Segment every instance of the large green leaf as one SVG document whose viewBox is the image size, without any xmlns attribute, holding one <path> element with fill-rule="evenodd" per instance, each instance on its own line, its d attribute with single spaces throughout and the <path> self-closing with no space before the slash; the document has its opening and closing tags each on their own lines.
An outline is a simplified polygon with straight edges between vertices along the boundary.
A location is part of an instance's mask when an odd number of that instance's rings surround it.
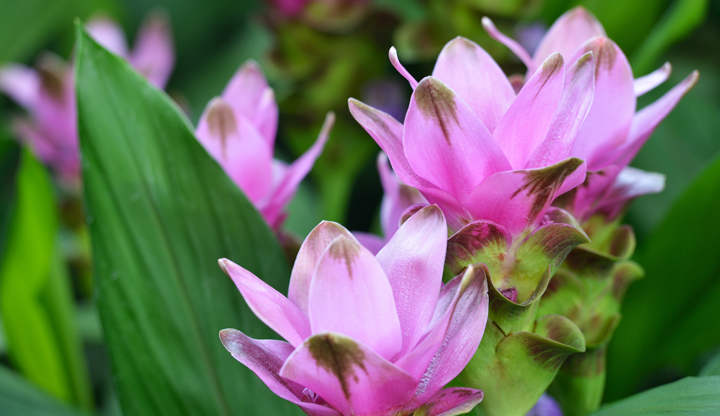
<svg viewBox="0 0 720 416">
<path fill-rule="evenodd" d="M 58 401 L 47 395 L 18 375 L 13 373 L 4 367 L 0 366 L 0 408 L 3 416 L 81 416 L 86 414 L 70 408 Z"/>
<path fill-rule="evenodd" d="M 646 269 L 646 278 L 630 287 L 623 311 L 623 319 L 616 333 L 608 355 L 608 397 L 616 398 L 632 393 L 651 372 L 666 367 L 680 369 L 686 374 L 695 374 L 694 363 L 697 356 L 720 344 L 720 327 L 717 323 L 717 309 L 720 302 L 720 281 L 717 277 L 720 272 L 720 218 L 717 214 L 717 208 L 720 204 L 720 157 L 685 191 L 657 230 L 638 248 L 637 261 Z"/>
<path fill-rule="evenodd" d="M 165 94 L 152 87 L 125 62 L 104 50 L 79 27 L 76 72 L 85 201 L 92 243 L 100 313 L 120 399 L 125 415 L 221 415 L 294 414 L 296 407 L 275 396 L 262 382 L 227 353 L 218 339 L 218 330 L 234 326 L 252 337 L 268 338 L 274 334 L 254 317 L 229 279 L 220 272 L 216 259 L 227 256 L 285 293 L 290 272 L 274 236 L 242 193 L 196 140 L 183 114 Z"/>
<path fill-rule="evenodd" d="M 619 402 L 604 406 L 592 416 L 653 416 L 657 415 L 678 416 L 716 415 L 720 414 L 720 376 L 710 376 L 697 378 L 691 377 L 644 392 L 628 398 Z"/>
<path fill-rule="evenodd" d="M 86 367 L 83 359 L 79 337 L 74 322 L 74 309 L 67 271 L 59 255 L 57 240 L 58 221 L 51 182 L 45 168 L 25 149 L 17 179 L 17 197 L 6 248 L 0 269 L 0 305 L 10 360 L 25 377 L 59 399 L 88 409 L 93 406 Z"/>
<path fill-rule="evenodd" d="M 720 376 L 720 353 L 718 353 L 703 367 L 698 376 Z"/>
</svg>

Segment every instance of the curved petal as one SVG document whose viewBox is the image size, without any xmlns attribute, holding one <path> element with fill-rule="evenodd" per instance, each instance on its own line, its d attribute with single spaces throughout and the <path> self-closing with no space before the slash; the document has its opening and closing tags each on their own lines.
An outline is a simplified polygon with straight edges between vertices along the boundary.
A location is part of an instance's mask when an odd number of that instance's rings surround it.
<svg viewBox="0 0 720 416">
<path fill-rule="evenodd" d="M 526 229 L 535 225 L 542 219 L 545 212 L 556 197 L 581 184 L 585 180 L 586 167 L 585 162 L 576 158 L 570 158 L 545 168 L 537 169 L 500 172 L 490 177 L 475 189 L 464 206 L 476 219 L 489 220 L 506 227 L 511 234 L 518 235 Z"/>
<path fill-rule="evenodd" d="M 122 27 L 115 21 L 107 17 L 101 16 L 90 19 L 86 25 L 86 29 L 92 38 L 103 47 L 109 51 L 124 58 L 127 57 L 127 41 Z"/>
<path fill-rule="evenodd" d="M 4 66 L 0 67 L 0 91 L 1 91 L 21 106 L 31 111 L 36 106 L 40 85 L 40 77 L 34 69 L 22 65 L 14 64 L 9 64 Z"/>
<path fill-rule="evenodd" d="M 402 214 L 411 206 L 421 204 L 427 204 L 427 201 L 417 189 L 404 184 L 400 180 L 397 176 L 390 168 L 387 156 L 382 152 L 378 155 L 377 162 L 377 166 L 382 186 L 384 191 L 384 195 L 381 206 L 380 217 L 382 229 L 385 240 L 389 240 L 397 232 Z"/>
<path fill-rule="evenodd" d="M 397 356 L 401 356 L 415 346 L 427 329 L 433 314 L 441 285 L 446 251 L 447 227 L 445 219 L 440 209 L 435 205 L 429 205 L 411 216 L 399 229 L 393 237 L 377 255 L 377 259 L 388 278 L 394 298 L 402 330 L 402 348 Z"/>
<path fill-rule="evenodd" d="M 310 338 L 288 358 L 280 371 L 280 375 L 308 387 L 319 395 L 342 414 L 362 416 L 394 414 L 413 398 L 418 382 L 405 372 L 385 359 L 370 348 L 352 339 L 336 333 L 322 333 Z"/>
<path fill-rule="evenodd" d="M 259 65 L 254 60 L 248 60 L 239 68 L 222 93 L 223 99 L 227 101 L 237 116 L 242 115 L 253 123 L 267 141 L 270 147 L 274 146 L 277 124 L 278 111 L 274 95 Z"/>
<path fill-rule="evenodd" d="M 542 65 L 527 82 L 502 118 L 493 135 L 509 161 L 512 168 L 517 169 L 523 168 L 531 154 L 547 136 L 549 128 L 563 96 L 565 72 L 562 56 L 553 53 Z"/>
<path fill-rule="evenodd" d="M 457 37 L 445 45 L 438 58 L 432 75 L 442 81 L 451 88 L 466 102 L 479 118 L 490 133 L 494 131 L 503 115 L 508 109 L 515 98 L 515 93 L 508 79 L 494 60 L 477 44 L 465 38 Z"/>
<path fill-rule="evenodd" d="M 441 390 L 433 396 L 422 406 L 417 410 L 415 414 L 427 416 L 452 416 L 469 413 L 474 407 L 483 400 L 483 391 L 469 388 L 459 387 L 453 387 Z"/>
<path fill-rule="evenodd" d="M 215 98 L 208 105 L 199 122 L 195 135 L 205 148 L 225 170 L 230 178 L 239 186 L 252 202 L 256 204 L 266 198 L 269 193 L 272 182 L 272 150 L 250 122 L 245 117 L 237 118 L 228 103 L 221 98 Z"/>
<path fill-rule="evenodd" d="M 665 186 L 665 175 L 658 173 L 645 171 L 631 167 L 625 167 L 619 174 L 612 185 L 603 196 L 598 205 L 598 209 L 608 212 L 611 217 L 616 217 L 629 201 L 640 196 L 650 194 L 662 192 Z"/>
<path fill-rule="evenodd" d="M 588 52 L 593 52 L 595 63 L 595 88 L 592 106 L 581 128 L 570 155 L 586 160 L 589 169 L 594 170 L 601 168 L 598 162 L 610 151 L 622 145 L 627 140 L 636 107 L 636 100 L 633 85 L 633 76 L 631 67 L 625 56 L 615 43 L 606 38 L 596 38 L 583 45 L 575 59 Z"/>
<path fill-rule="evenodd" d="M 605 37 L 606 35 L 602 26 L 595 16 L 583 7 L 579 6 L 566 12 L 555 21 L 543 38 L 536 51 L 533 57 L 534 63 L 539 66 L 545 59 L 553 53 L 557 52 L 566 58 L 572 57 L 583 44 L 594 37 Z"/>
<path fill-rule="evenodd" d="M 418 83 L 415 79 L 402 65 L 399 60 L 396 48 L 392 46 L 389 51 L 389 58 L 393 66 L 410 84 L 413 89 L 417 88 Z"/>
<path fill-rule="evenodd" d="M 300 406 L 310 414 L 320 416 L 341 416 L 336 411 L 325 405 L 312 403 L 311 398 L 306 396 L 304 386 L 280 376 L 279 373 L 286 359 L 290 356 L 294 349 L 291 345 L 281 341 L 271 340 L 255 340 L 234 329 L 227 329 L 220 331 L 220 340 L 234 358 L 254 372 L 275 394 L 282 398 Z"/>
<path fill-rule="evenodd" d="M 383 357 L 390 359 L 402 348 L 402 333 L 392 289 L 387 277 L 381 266 L 372 254 L 355 240 L 341 235 L 327 248 L 318 263 L 311 281 L 308 308 L 312 334 L 329 331 L 337 332 L 361 342 Z"/>
<path fill-rule="evenodd" d="M 409 162 L 414 172 L 462 202 L 482 180 L 496 172 L 510 169 L 510 165 L 495 140 L 466 103 L 441 81 L 432 77 L 426 77 L 418 85 L 411 99 L 405 122 L 403 137 L 403 146 Z"/>
<path fill-rule="evenodd" d="M 581 222 L 588 219 L 594 213 L 598 203 L 600 202 L 602 196 L 610 187 L 619 173 L 621 168 L 616 165 L 611 165 L 597 171 L 588 171 L 584 183 L 568 193 L 572 202 L 569 206 L 566 206 Z"/>
<path fill-rule="evenodd" d="M 381 237 L 374 234 L 355 231 L 353 235 L 360 244 L 367 249 L 375 256 L 385 245 L 385 240 Z"/>
<path fill-rule="evenodd" d="M 175 62 L 175 53 L 169 17 L 164 13 L 155 10 L 144 21 L 138 33 L 132 53 L 129 60 L 131 64 L 153 84 L 160 88 L 164 88 L 172 72 Z"/>
<path fill-rule="evenodd" d="M 658 69 L 649 74 L 635 79 L 633 84 L 635 95 L 640 96 L 652 90 L 666 81 L 671 74 L 672 68 L 670 62 L 666 62 Z"/>
<path fill-rule="evenodd" d="M 335 114 L 330 111 L 327 115 L 318 138 L 314 144 L 301 156 L 286 169 L 284 178 L 274 187 L 267 201 L 261 210 L 268 222 L 274 226 L 279 226 L 275 220 L 282 212 L 284 208 L 291 200 L 295 194 L 300 183 L 307 175 L 311 170 L 315 162 L 322 152 L 328 139 L 335 120 Z"/>
<path fill-rule="evenodd" d="M 430 204 L 434 204 L 439 206 L 443 212 L 449 228 L 452 230 L 457 230 L 461 228 L 466 224 L 472 221 L 472 216 L 463 206 L 458 200 L 446 192 L 435 187 L 430 187 L 426 188 L 423 188 L 421 192 Z"/>
<path fill-rule="evenodd" d="M 568 157 L 578 133 L 591 107 L 594 94 L 594 61 L 591 51 L 583 56 L 567 69 L 562 99 L 552 121 L 545 139 L 533 152 L 524 167 L 527 169 L 547 166 Z"/>
<path fill-rule="evenodd" d="M 500 32 L 489 17 L 482 17 L 482 23 L 483 27 L 492 38 L 508 47 L 528 68 L 528 73 L 536 72 L 536 67 L 529 53 L 519 43 Z"/>
<path fill-rule="evenodd" d="M 219 263 L 221 268 L 233 281 L 254 314 L 268 326 L 294 346 L 300 345 L 305 339 L 311 335 L 309 322 L 306 316 L 290 301 L 270 286 L 245 269 L 226 259 L 220 259 Z"/>
<path fill-rule="evenodd" d="M 310 292 L 310 286 L 314 272 L 320 259 L 326 250 L 334 240 L 341 236 L 353 238 L 351 233 L 341 225 L 335 222 L 323 221 L 311 231 L 302 244 L 299 251 L 292 269 L 290 281 L 288 298 L 292 302 L 308 317 L 308 300 Z"/>
</svg>

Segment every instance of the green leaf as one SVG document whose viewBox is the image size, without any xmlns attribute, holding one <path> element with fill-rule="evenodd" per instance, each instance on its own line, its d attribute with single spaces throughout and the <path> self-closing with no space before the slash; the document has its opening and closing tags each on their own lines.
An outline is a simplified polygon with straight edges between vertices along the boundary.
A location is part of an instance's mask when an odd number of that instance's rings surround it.
<svg viewBox="0 0 720 416">
<path fill-rule="evenodd" d="M 4 201 L 0 204 L 0 261 L 2 260 L 5 247 L 7 240 L 7 236 L 12 216 L 12 210 L 16 193 L 15 189 L 17 168 L 19 164 L 20 154 L 19 147 L 16 142 L 8 138 L 0 125 L 0 201 Z"/>
<path fill-rule="evenodd" d="M 85 414 L 70 408 L 58 401 L 47 395 L 18 375 L 10 371 L 4 367 L 0 366 L 0 406 L 3 416 L 81 416 Z"/>
<path fill-rule="evenodd" d="M 657 230 L 640 245 L 636 259 L 646 270 L 646 278 L 629 287 L 623 311 L 623 320 L 616 333 L 608 355 L 608 397 L 621 397 L 634 391 L 650 373 L 666 366 L 683 370 L 685 374 L 694 374 L 694 359 L 700 354 L 720 344 L 720 328 L 717 324 L 717 306 L 720 302 L 720 282 L 717 278 L 720 268 L 720 233 L 720 218 L 717 214 L 717 208 L 720 204 L 720 157 L 685 191 Z"/>
<path fill-rule="evenodd" d="M 698 375 L 701 376 L 720 376 L 720 354 L 716 354 L 702 369 Z"/>
<path fill-rule="evenodd" d="M 705 415 L 715 415 L 720 414 L 720 376 L 712 376 L 698 378 L 690 377 L 635 395 L 621 401 L 604 406 L 592 416 L 621 416 L 630 415 L 634 416 L 653 415 L 677 416 L 684 415 L 690 416 Z"/>
<path fill-rule="evenodd" d="M 218 339 L 219 331 L 232 326 L 255 338 L 274 337 L 273 332 L 255 318 L 230 280 L 220 270 L 216 261 L 223 256 L 235 261 L 284 293 L 287 289 L 289 270 L 277 241 L 250 202 L 196 140 L 187 119 L 167 95 L 151 86 L 124 61 L 103 49 L 79 26 L 76 75 L 85 200 L 94 258 L 99 308 L 120 401 L 125 415 L 216 415 L 299 414 L 298 408 L 274 395 L 256 376 L 229 355 Z"/>
<path fill-rule="evenodd" d="M 60 400 L 79 405 L 87 409 L 92 408 L 92 399 L 86 367 L 84 362 L 78 333 L 74 323 L 74 309 L 68 276 L 61 259 L 57 243 L 57 216 L 51 182 L 46 170 L 26 149 L 23 154 L 17 181 L 17 201 L 8 238 L 7 248 L 0 269 L 0 305 L 10 360 L 25 377 Z"/>
</svg>

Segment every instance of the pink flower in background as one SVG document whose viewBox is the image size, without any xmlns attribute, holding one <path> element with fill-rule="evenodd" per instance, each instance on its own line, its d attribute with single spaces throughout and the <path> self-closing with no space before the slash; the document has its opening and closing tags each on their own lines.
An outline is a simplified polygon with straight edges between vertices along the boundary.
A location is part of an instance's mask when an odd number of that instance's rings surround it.
<svg viewBox="0 0 720 416">
<path fill-rule="evenodd" d="M 510 48 L 527 66 L 529 75 L 552 53 L 558 52 L 566 58 L 566 64 L 571 65 L 588 52 L 593 52 L 596 61 L 594 101 L 586 119 L 581 127 L 570 155 L 586 160 L 588 169 L 588 177 L 583 186 L 577 188 L 570 209 L 579 219 L 584 220 L 596 212 L 604 212 L 612 218 L 621 212 L 629 200 L 644 194 L 660 192 L 664 187 L 664 176 L 627 167 L 657 126 L 667 115 L 687 91 L 694 86 L 698 78 L 697 70 L 654 103 L 636 112 L 636 97 L 653 89 L 665 81 L 671 73 L 671 65 L 667 63 L 653 73 L 634 80 L 632 70 L 622 50 L 612 41 L 606 37 L 604 29 L 594 16 L 581 6 L 567 12 L 555 22 L 543 39 L 532 58 L 518 43 L 499 32 L 488 18 L 483 18 L 483 24 L 490 35 Z"/>
<path fill-rule="evenodd" d="M 469 412 L 482 398 L 482 391 L 465 388 L 441 389 L 463 369 L 477 349 L 483 334 L 488 311 L 488 302 L 485 269 L 469 267 L 466 272 L 443 285 L 442 276 L 446 251 L 446 223 L 441 211 L 433 205 L 424 208 L 408 219 L 383 249 L 375 256 L 361 246 L 347 230 L 335 223 L 323 222 L 313 230 L 302 245 L 292 272 L 288 298 L 283 296 L 251 273 L 227 260 L 220 260 L 221 267 L 233 280 L 254 313 L 287 341 L 255 340 L 234 329 L 221 330 L 220 338 L 227 349 L 235 358 L 253 371 L 277 395 L 298 405 L 309 415 L 380 416 L 410 415 L 415 411 L 424 415 L 454 415 Z"/>
<path fill-rule="evenodd" d="M 403 125 L 388 115 L 353 99 L 349 103 L 351 113 L 388 155 L 394 170 L 404 183 L 418 189 L 428 201 L 441 207 L 453 232 L 476 220 L 492 221 L 513 236 L 525 235 L 539 226 L 554 199 L 582 183 L 585 178 L 585 162 L 570 156 L 570 151 L 592 101 L 594 73 L 593 56 L 589 53 L 566 69 L 561 56 L 555 53 L 546 59 L 517 96 L 502 70 L 482 48 L 467 39 L 456 38 L 445 46 L 438 59 L 432 75 L 418 82 L 401 66 L 393 47 L 390 51 L 391 61 L 415 90 Z"/>
<path fill-rule="evenodd" d="M 378 156 L 377 161 L 377 165 L 384 193 L 381 205 L 380 220 L 383 237 L 368 233 L 354 232 L 354 235 L 360 243 L 374 254 L 378 253 L 388 241 L 392 238 L 399 228 L 401 219 L 409 208 L 428 204 L 426 199 L 421 195 L 417 189 L 408 186 L 402 183 L 395 173 L 390 168 L 387 156 L 381 152 Z"/>
<path fill-rule="evenodd" d="M 61 181 L 70 184 L 76 184 L 80 176 L 79 142 L 77 133 L 75 91 L 71 65 L 51 53 L 46 53 L 39 57 L 36 69 L 16 64 L 10 64 L 0 68 L 0 90 L 28 111 L 30 117 L 20 118 L 14 121 L 14 130 L 32 149 L 35 154 L 57 172 Z M 87 25 L 88 31 L 96 41 L 111 51 L 125 58 L 156 87 L 164 88 L 174 65 L 174 49 L 168 20 L 163 14 L 152 14 L 143 24 L 138 34 L 134 50 L 128 51 L 122 28 L 108 18 L 93 18 Z"/>
<path fill-rule="evenodd" d="M 323 149 L 334 121 L 334 114 L 329 112 L 316 143 L 291 165 L 272 158 L 278 121 L 278 109 L 273 91 L 269 86 L 259 66 L 253 61 L 248 61 L 240 68 L 227 85 L 221 96 L 213 99 L 207 106 L 200 119 L 196 132 L 198 140 L 223 168 L 231 179 L 240 187 L 248 198 L 262 214 L 268 224 L 277 230 L 287 216 L 283 211 L 294 195 L 301 181 L 310 171 Z"/>
</svg>

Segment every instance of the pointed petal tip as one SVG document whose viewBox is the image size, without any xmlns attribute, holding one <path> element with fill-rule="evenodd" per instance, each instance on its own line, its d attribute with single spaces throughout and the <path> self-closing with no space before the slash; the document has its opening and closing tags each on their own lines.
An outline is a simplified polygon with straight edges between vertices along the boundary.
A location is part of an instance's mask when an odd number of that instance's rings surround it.
<svg viewBox="0 0 720 416">
<path fill-rule="evenodd" d="M 221 269 L 223 272 L 224 273 L 229 276 L 228 265 L 230 262 L 229 260 L 225 258 L 222 258 L 218 260 L 218 264 Z"/>
<path fill-rule="evenodd" d="M 389 53 L 389 58 L 393 66 L 410 84 L 413 89 L 415 89 L 418 83 L 416 79 L 404 68 L 399 59 L 397 51 L 395 47 L 391 46 Z"/>
<path fill-rule="evenodd" d="M 497 30 L 494 24 L 490 18 L 486 16 L 483 16 L 481 20 L 482 25 L 485 30 L 488 31 L 493 31 Z"/>
<path fill-rule="evenodd" d="M 554 52 L 545 60 L 541 66 L 543 73 L 547 73 L 548 75 L 553 74 L 559 70 L 563 68 L 564 63 L 564 59 L 559 52 Z M 585 57 L 585 55 L 582 56 Z"/>
</svg>

